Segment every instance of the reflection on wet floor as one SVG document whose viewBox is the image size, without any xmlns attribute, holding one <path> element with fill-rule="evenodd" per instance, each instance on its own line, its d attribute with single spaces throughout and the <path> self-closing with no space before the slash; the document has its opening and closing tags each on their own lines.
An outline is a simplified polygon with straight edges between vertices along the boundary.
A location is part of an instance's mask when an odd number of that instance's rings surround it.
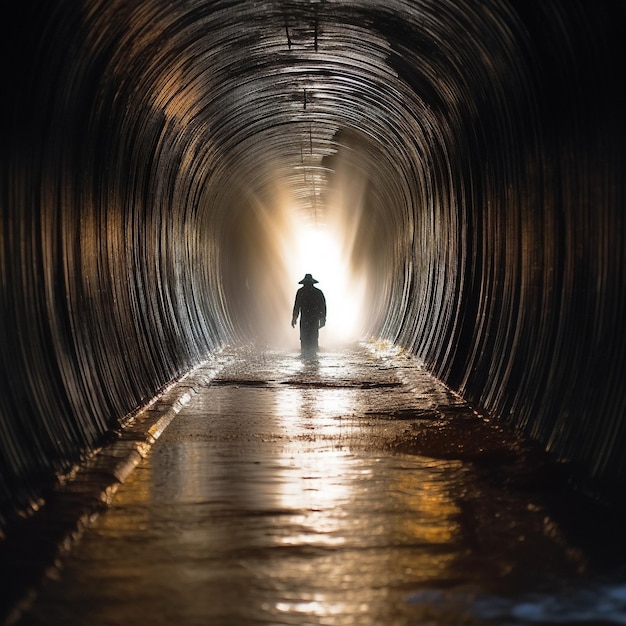
<svg viewBox="0 0 626 626">
<path fill-rule="evenodd" d="M 595 593 L 584 549 L 570 542 L 550 512 L 545 494 L 512 488 L 511 481 L 485 479 L 486 474 L 511 472 L 494 461 L 512 463 L 517 444 L 511 440 L 509 455 L 494 452 L 492 443 L 485 463 L 477 462 L 477 443 L 466 443 L 473 453 L 466 458 L 445 414 L 472 414 L 462 401 L 422 371 L 414 361 L 397 354 L 377 355 L 361 347 L 334 353 L 322 353 L 316 362 L 303 362 L 296 353 L 234 351 L 223 353 L 224 367 L 215 379 L 199 383 L 200 390 L 178 415 L 118 493 L 109 511 L 100 517 L 71 554 L 57 580 L 49 582 L 23 624 L 142 624 L 309 624 L 383 626 L 401 624 L 559 624 L 549 606 L 565 604 L 559 615 L 576 613 L 564 590 L 577 586 L 593 597 L 585 606 L 591 617 L 578 623 L 626 624 L 626 584 L 614 579 Z M 429 457 L 419 441 L 432 441 L 431 428 L 448 440 Z"/>
</svg>

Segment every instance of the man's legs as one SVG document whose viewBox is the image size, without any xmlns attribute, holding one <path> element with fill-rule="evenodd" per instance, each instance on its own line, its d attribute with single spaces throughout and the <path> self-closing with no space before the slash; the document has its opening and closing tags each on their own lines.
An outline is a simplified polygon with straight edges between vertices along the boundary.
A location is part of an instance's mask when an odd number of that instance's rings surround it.
<svg viewBox="0 0 626 626">
<path fill-rule="evenodd" d="M 300 327 L 301 350 L 302 354 L 313 355 L 317 354 L 319 333 L 318 324 L 304 323 Z"/>
</svg>

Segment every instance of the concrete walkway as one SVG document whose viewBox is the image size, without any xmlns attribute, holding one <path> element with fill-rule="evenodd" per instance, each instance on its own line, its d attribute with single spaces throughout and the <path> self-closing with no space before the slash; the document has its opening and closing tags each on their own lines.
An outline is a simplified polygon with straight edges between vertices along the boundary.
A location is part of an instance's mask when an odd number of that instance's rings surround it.
<svg viewBox="0 0 626 626">
<path fill-rule="evenodd" d="M 594 554 L 562 526 L 560 509 L 553 509 L 555 492 L 545 487 L 547 468 L 532 448 L 473 412 L 470 407 L 426 373 L 412 358 L 383 346 L 356 346 L 337 352 L 322 351 L 315 362 L 302 361 L 297 353 L 228 349 L 181 381 L 145 412 L 66 490 L 93 502 L 99 492 L 111 505 L 96 520 L 94 506 L 82 511 L 86 529 L 71 551 L 59 554 L 63 568 L 54 568 L 42 589 L 18 623 L 29 625 L 197 625 L 310 624 L 384 626 L 406 624 L 521 624 L 520 611 L 528 610 L 550 624 L 550 609 L 566 588 L 596 586 L 592 565 Z M 580 609 L 562 601 L 558 615 Z M 620 581 L 612 582 L 609 591 L 620 590 Z"/>
</svg>

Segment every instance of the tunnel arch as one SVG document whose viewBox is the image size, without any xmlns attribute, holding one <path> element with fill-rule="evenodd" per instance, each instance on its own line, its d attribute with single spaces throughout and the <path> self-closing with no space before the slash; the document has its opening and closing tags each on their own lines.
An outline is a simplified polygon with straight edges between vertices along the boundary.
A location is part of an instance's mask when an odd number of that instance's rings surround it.
<svg viewBox="0 0 626 626">
<path fill-rule="evenodd" d="M 511 424 L 575 467 L 580 481 L 597 493 L 624 487 L 624 291 L 624 125 L 618 88 L 624 60 L 624 4 L 616 0 L 529 3 L 512 0 L 397 0 L 381 2 L 225 1 L 86 2 L 22 3 L 5 38 L 9 90 L 2 102 L 2 357 L 0 527 L 39 499 L 47 484 L 100 444 L 103 434 L 224 343 L 246 339 L 257 330 L 254 307 L 289 299 L 296 285 L 282 286 L 264 300 L 253 299 L 245 277 L 283 276 L 288 255 L 277 249 L 277 231 L 289 224 L 334 225 L 345 234 L 344 250 L 362 277 L 369 311 L 367 333 L 403 346 L 479 409 Z"/>
</svg>

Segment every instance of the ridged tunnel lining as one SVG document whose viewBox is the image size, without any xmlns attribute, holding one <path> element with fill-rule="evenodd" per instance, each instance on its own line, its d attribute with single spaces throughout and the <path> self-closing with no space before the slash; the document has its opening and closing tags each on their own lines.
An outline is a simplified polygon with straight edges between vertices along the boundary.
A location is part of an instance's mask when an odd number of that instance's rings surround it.
<svg viewBox="0 0 626 626">
<path fill-rule="evenodd" d="M 622 2 L 395 0 L 376 2 L 90 0 L 21 4 L 5 36 L 7 68 L 2 120 L 2 353 L 0 529 L 14 512 L 29 508 L 55 473 L 64 472 L 123 418 L 225 342 L 248 340 L 255 323 L 243 286 L 246 277 L 271 276 L 275 266 L 273 231 L 267 225 L 281 195 L 289 196 L 293 213 L 322 224 L 333 219 L 331 201 L 346 183 L 363 201 L 343 204 L 338 221 L 355 226 L 351 263 L 367 278 L 368 332 L 414 351 L 428 369 L 478 407 L 517 426 L 561 459 L 573 461 L 582 477 L 616 489 L 626 483 L 623 376 L 624 368 L 624 124 L 619 91 L 623 74 L 625 9 Z"/>
</svg>

